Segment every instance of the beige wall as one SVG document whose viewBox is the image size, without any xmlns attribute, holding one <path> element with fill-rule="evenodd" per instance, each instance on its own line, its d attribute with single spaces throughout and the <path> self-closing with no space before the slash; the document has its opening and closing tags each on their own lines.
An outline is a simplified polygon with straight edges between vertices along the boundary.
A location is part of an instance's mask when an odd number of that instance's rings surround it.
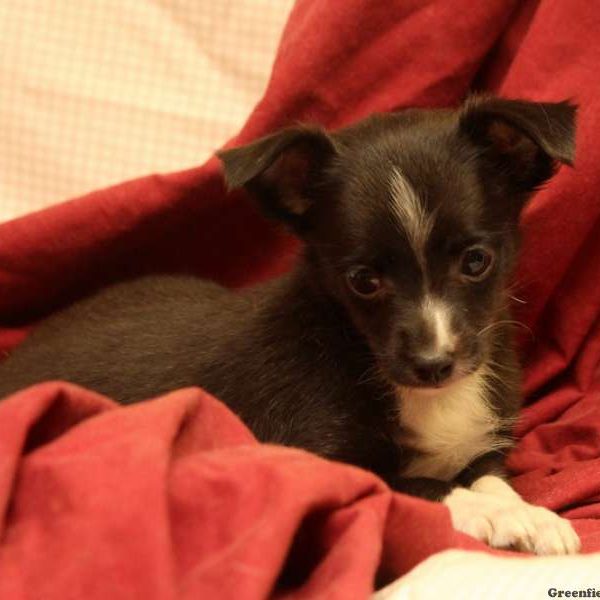
<svg viewBox="0 0 600 600">
<path fill-rule="evenodd" d="M 147 173 L 178 170 L 201 163 L 242 125 L 243 121 L 264 90 L 281 30 L 293 0 L 54 0 L 0 1 L 0 216 L 2 221 L 83 193 Z"/>
</svg>

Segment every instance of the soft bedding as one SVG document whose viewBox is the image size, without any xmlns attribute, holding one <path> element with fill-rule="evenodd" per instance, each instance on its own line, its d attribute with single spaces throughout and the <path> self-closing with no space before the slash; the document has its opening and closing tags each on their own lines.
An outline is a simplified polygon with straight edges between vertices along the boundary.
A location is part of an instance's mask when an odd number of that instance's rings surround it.
<svg viewBox="0 0 600 600">
<path fill-rule="evenodd" d="M 454 548 L 493 553 L 481 543 L 453 531 L 445 506 L 390 492 L 375 476 L 350 466 L 332 463 L 298 450 L 258 444 L 240 421 L 217 400 L 198 389 L 186 389 L 127 408 L 73 385 L 48 382 L 0 402 L 0 598 L 58 598 L 366 598 L 376 582 L 392 580 L 439 551 Z M 287 24 L 267 92 L 234 142 L 241 143 L 293 121 L 307 120 L 337 127 L 374 111 L 411 106 L 456 104 L 469 89 L 485 89 L 505 96 L 544 100 L 573 99 L 580 104 L 576 169 L 563 169 L 548 188 L 539 193 L 524 214 L 522 258 L 514 284 L 515 318 L 524 325 L 521 348 L 525 369 L 526 404 L 517 427 L 519 443 L 508 459 L 515 487 L 530 501 L 549 507 L 572 520 L 587 554 L 600 551 L 600 151 L 595 141 L 600 133 L 598 85 L 600 7 L 584 0 L 469 1 L 338 2 L 298 0 Z M 0 226 L 0 345 L 7 352 L 47 313 L 107 282 L 150 271 L 194 272 L 232 286 L 248 285 L 286 270 L 297 248 L 295 241 L 260 217 L 245 194 L 226 194 L 216 159 L 203 166 L 170 175 L 154 175 L 90 194 Z M 593 568 L 593 557 L 569 559 L 545 573 L 575 584 Z M 518 565 L 537 559 L 516 557 Z"/>
</svg>

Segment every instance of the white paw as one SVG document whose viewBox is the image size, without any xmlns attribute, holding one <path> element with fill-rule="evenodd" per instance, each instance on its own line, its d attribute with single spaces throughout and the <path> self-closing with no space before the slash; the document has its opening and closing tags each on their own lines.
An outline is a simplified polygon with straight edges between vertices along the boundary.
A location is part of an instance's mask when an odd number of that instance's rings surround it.
<svg viewBox="0 0 600 600">
<path fill-rule="evenodd" d="M 580 548 L 580 541 L 569 522 L 547 509 L 529 504 L 518 497 L 501 497 L 461 488 L 457 488 L 442 501 L 449 508 L 454 528 L 496 548 L 513 549 L 532 552 L 539 555 L 576 554 Z"/>
</svg>

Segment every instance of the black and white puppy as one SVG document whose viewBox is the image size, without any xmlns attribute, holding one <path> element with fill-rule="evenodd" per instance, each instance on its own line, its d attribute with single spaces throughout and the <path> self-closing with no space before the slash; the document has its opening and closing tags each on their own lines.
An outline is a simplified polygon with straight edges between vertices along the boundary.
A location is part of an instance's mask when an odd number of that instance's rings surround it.
<svg viewBox="0 0 600 600">
<path fill-rule="evenodd" d="M 290 275 L 237 294 L 206 281 L 182 276 L 155 276 L 115 285 L 53 316 L 27 339 L 0 367 L 0 396 L 36 382 L 51 379 L 69 380 L 129 404 L 183 386 L 201 386 L 227 403 L 261 440 L 304 448 L 325 457 L 355 464 L 374 471 L 397 490 L 446 503 L 455 527 L 497 547 L 512 547 L 542 554 L 576 553 L 580 542 L 568 522 L 545 509 L 526 504 L 504 480 L 503 457 L 513 443 L 511 431 L 520 406 L 519 375 L 508 314 L 510 274 L 518 251 L 518 215 L 531 194 L 552 176 L 559 164 L 573 162 L 575 107 L 567 102 L 545 104 L 474 96 L 457 110 L 414 110 L 378 115 L 331 134 L 316 127 L 292 127 L 248 145 L 220 153 L 228 186 L 250 190 L 266 214 L 284 222 L 305 242 L 304 252 Z"/>
</svg>

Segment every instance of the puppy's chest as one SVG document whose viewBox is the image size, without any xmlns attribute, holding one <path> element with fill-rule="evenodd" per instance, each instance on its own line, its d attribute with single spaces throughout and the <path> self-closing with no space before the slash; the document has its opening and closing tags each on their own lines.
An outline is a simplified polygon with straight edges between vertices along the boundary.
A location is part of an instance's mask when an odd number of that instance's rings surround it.
<svg viewBox="0 0 600 600">
<path fill-rule="evenodd" d="M 404 469 L 402 475 L 406 477 L 427 477 L 447 481 L 455 477 L 476 458 L 492 450 L 506 446 L 508 441 L 496 434 L 502 422 L 487 403 L 485 384 L 482 376 L 475 374 L 433 395 L 412 390 L 404 390 L 399 393 L 399 403 L 400 423 L 403 433 L 400 440 L 401 445 L 416 450 Z"/>
</svg>

